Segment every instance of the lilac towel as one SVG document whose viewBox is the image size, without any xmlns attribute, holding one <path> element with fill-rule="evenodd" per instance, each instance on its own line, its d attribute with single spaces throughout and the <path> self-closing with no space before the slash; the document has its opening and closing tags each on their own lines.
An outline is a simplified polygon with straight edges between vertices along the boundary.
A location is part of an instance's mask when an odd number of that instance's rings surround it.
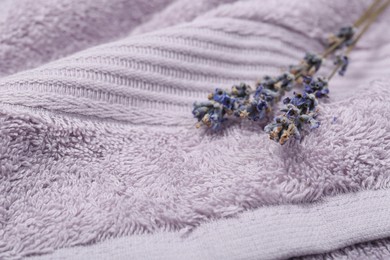
<svg viewBox="0 0 390 260">
<path fill-rule="evenodd" d="M 364 190 L 374 190 L 389 187 L 390 149 L 389 101 L 390 85 L 388 80 L 389 34 L 382 33 L 388 26 L 390 13 L 386 12 L 367 34 L 351 57 L 352 63 L 345 78 L 337 78 L 331 85 L 331 99 L 321 105 L 321 127 L 302 141 L 282 147 L 270 141 L 259 125 L 232 121 L 222 133 L 212 134 L 196 129 L 190 112 L 193 101 L 203 99 L 215 86 L 224 88 L 241 81 L 252 83 L 266 74 L 275 75 L 286 65 L 296 63 L 306 50 L 321 51 L 323 36 L 356 19 L 371 1 L 235 1 L 201 1 L 197 4 L 190 0 L 155 1 L 149 7 L 142 1 L 67 1 L 8 2 L 0 17 L 0 75 L 10 75 L 0 81 L 0 258 L 18 258 L 51 252 L 56 249 L 96 243 L 111 238 L 196 227 L 209 220 L 230 217 L 267 205 L 315 202 L 327 196 Z M 385 231 L 382 236 L 367 236 L 336 245 L 341 246 L 385 237 Z M 58 58 L 99 43 L 108 42 L 63 58 Z M 288 256 L 298 256 L 306 252 L 298 250 Z M 328 73 L 331 65 L 328 61 L 323 72 Z M 130 33 L 131 35 L 120 40 L 114 40 Z"/>
</svg>

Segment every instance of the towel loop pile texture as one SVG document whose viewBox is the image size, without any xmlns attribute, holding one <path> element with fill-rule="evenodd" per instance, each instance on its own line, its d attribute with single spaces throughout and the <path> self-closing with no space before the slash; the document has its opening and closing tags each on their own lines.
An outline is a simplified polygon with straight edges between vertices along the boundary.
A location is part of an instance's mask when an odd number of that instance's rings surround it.
<svg viewBox="0 0 390 260">
<path fill-rule="evenodd" d="M 335 80 L 331 87 L 331 100 L 321 105 L 321 127 L 299 143 L 282 147 L 270 141 L 259 125 L 233 122 L 222 132 L 215 135 L 195 129 L 191 111 L 192 102 L 203 99 L 216 87 L 225 88 L 242 81 L 251 84 L 266 74 L 276 75 L 281 67 L 296 63 L 307 50 L 323 50 L 323 36 L 356 19 L 368 7 L 369 1 L 359 0 L 352 3 L 337 1 L 200 1 L 196 3 L 188 0 L 143 2 L 122 0 L 108 1 L 34 1 L 35 5 L 24 0 L 10 4 L 0 12 L 0 75 L 4 75 L 0 80 L 0 258 L 18 258 L 52 252 L 58 249 L 98 243 L 110 239 L 142 234 L 195 228 L 208 221 L 229 218 L 269 205 L 311 203 L 326 197 L 366 190 L 386 189 L 389 185 L 390 143 L 389 106 L 388 56 L 390 52 L 390 35 L 382 33 L 389 24 L 388 13 L 384 14 L 362 41 L 351 57 L 353 61 L 345 78 Z M 361 240 L 341 241 L 339 246 L 363 242 L 365 238 L 378 239 L 383 236 L 364 236 Z M 307 252 L 297 250 L 292 257 Z M 329 64 L 324 67 L 326 73 L 331 68 Z M 323 248 L 333 251 L 336 246 Z M 348 16 L 339 10 L 348 10 Z M 14 12 L 25 14 L 16 16 Z"/>
</svg>

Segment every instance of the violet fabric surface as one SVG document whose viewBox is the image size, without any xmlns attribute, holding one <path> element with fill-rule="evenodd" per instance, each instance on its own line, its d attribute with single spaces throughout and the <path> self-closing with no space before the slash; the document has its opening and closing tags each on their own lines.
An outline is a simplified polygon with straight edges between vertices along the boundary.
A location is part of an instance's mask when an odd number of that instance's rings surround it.
<svg viewBox="0 0 390 260">
<path fill-rule="evenodd" d="M 0 19 L 0 58 L 1 62 L 0 77 L 26 69 L 32 68 L 44 63 L 100 43 L 106 42 L 129 34 L 134 28 L 150 19 L 154 13 L 164 9 L 173 0 L 85 0 L 81 1 L 69 0 L 58 1 L 54 0 L 19 0 L 15 1 L 7 0 L 1 0 L 3 4 L 2 19 Z"/>
<path fill-rule="evenodd" d="M 390 21 L 389 10 L 376 22 L 351 55 L 351 64 L 346 76 L 332 81 L 330 99 L 320 105 L 321 127 L 299 143 L 292 143 L 283 147 L 270 141 L 260 124 L 231 121 L 223 132 L 215 134 L 195 129 L 191 111 L 192 102 L 203 99 L 216 87 L 225 88 L 242 81 L 252 84 L 266 74 L 275 75 L 283 68 L 300 60 L 306 51 L 322 51 L 324 36 L 353 21 L 365 10 L 371 1 L 270 1 L 200 1 L 195 4 L 190 0 L 156 1 L 33 1 L 0 1 L 6 7 L 0 13 L 0 76 L 0 120 L 0 258 L 10 259 L 50 253 L 59 249 L 82 245 L 87 246 L 111 239 L 142 234 L 195 228 L 210 220 L 216 221 L 266 206 L 316 202 L 326 197 L 366 190 L 385 189 L 389 187 L 390 173 L 389 75 L 390 35 L 385 33 Z M 335 248 L 387 237 L 388 230 L 384 230 L 381 236 L 370 234 L 359 239 L 342 241 L 312 253 L 324 253 Z M 332 64 L 329 60 L 321 73 L 329 73 Z M 307 251 L 296 250 L 291 256 L 307 255 Z"/>
<path fill-rule="evenodd" d="M 234 218 L 221 219 L 202 224 L 190 233 L 184 231 L 176 232 L 157 232 L 153 234 L 146 234 L 129 236 L 113 239 L 89 246 L 80 246 L 61 249 L 52 254 L 34 257 L 30 260 L 89 259 L 215 259 L 283 259 L 287 258 L 314 259 L 388 259 L 390 255 L 388 240 L 383 240 L 355 245 L 336 250 L 335 249 L 358 242 L 379 238 L 390 235 L 389 205 L 390 201 L 390 189 L 341 194 L 333 197 L 327 197 L 319 202 L 297 205 L 280 205 L 261 207 L 255 210 L 245 212 Z M 326 251 L 332 251 L 326 254 L 317 254 Z M 309 255 L 304 257 L 295 257 L 298 255 Z"/>
</svg>

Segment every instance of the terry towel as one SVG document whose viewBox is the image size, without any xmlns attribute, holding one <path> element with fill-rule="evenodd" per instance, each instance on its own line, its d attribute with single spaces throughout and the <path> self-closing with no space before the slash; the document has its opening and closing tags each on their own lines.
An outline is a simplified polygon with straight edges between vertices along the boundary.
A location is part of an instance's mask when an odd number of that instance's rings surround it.
<svg viewBox="0 0 390 260">
<path fill-rule="evenodd" d="M 22 1 L 5 1 L 0 21 L 0 103 L 0 258 L 10 259 L 41 255 L 63 248 L 97 245 L 107 240 L 132 238 L 142 234 L 150 234 L 144 244 L 153 243 L 153 234 L 182 232 L 186 234 L 181 239 L 188 240 L 209 221 L 216 222 L 242 216 L 245 227 L 252 227 L 246 215 L 254 212 L 253 218 L 259 218 L 277 206 L 310 205 L 343 194 L 346 203 L 353 203 L 353 192 L 379 192 L 389 187 L 390 150 L 389 97 L 390 90 L 389 75 L 390 35 L 386 33 L 390 16 L 388 11 L 376 22 L 351 55 L 351 64 L 346 76 L 331 81 L 329 101 L 320 103 L 320 127 L 301 141 L 282 146 L 271 141 L 262 130 L 263 124 L 231 121 L 222 132 L 214 133 L 194 128 L 195 120 L 191 114 L 192 103 L 206 98 L 216 87 L 225 88 L 240 82 L 251 84 L 265 75 L 276 75 L 288 65 L 297 63 L 307 51 L 320 52 L 324 47 L 324 37 L 344 25 L 352 23 L 369 5 L 371 1 L 252 1 L 154 1 L 147 4 L 142 1 Z M 317 243 L 330 243 L 310 252 L 305 246 L 291 248 L 289 242 L 249 256 L 239 251 L 231 255 L 232 259 L 249 259 L 290 257 L 324 253 L 355 244 L 388 237 L 388 225 L 383 223 L 382 233 L 375 226 L 362 233 L 357 219 L 354 236 L 334 237 L 326 227 L 321 231 L 329 240 L 318 237 Z M 274 232 L 267 233 L 272 241 L 284 232 L 283 225 L 274 224 Z M 189 255 L 210 258 L 221 254 L 196 253 L 197 247 L 190 248 Z M 328 61 L 321 72 L 325 75 L 330 71 L 332 64 Z M 376 210 L 384 209 L 384 203 L 378 203 Z M 260 238 L 247 243 L 261 243 Z M 206 231 L 204 241 L 210 241 Z"/>
</svg>

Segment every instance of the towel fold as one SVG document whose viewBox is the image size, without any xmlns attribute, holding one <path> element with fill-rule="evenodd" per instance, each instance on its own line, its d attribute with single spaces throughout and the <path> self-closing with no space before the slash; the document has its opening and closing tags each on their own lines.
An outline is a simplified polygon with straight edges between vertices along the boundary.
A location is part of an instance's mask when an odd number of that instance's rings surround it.
<svg viewBox="0 0 390 260">
<path fill-rule="evenodd" d="M 159 9 L 165 22 L 180 6 L 190 8 L 187 1 L 174 1 L 164 9 L 168 2 L 156 1 L 153 9 L 141 1 L 94 1 L 80 2 L 67 0 L 35 3 L 34 8 L 15 10 L 9 12 L 26 12 L 26 16 L 9 16 L 0 27 L 0 70 L 3 75 L 19 71 L 0 80 L 0 258 L 17 258 L 50 252 L 61 248 L 92 244 L 113 238 L 138 234 L 194 228 L 207 221 L 236 216 L 246 211 L 269 205 L 308 203 L 317 201 L 324 197 L 364 190 L 384 189 L 388 187 L 390 162 L 389 86 L 388 73 L 390 46 L 390 35 L 381 33 L 386 30 L 390 16 L 386 13 L 376 22 L 351 56 L 352 63 L 346 76 L 331 82 L 329 100 L 320 104 L 320 128 L 312 132 L 300 142 L 294 142 L 282 147 L 272 142 L 262 130 L 264 123 L 229 121 L 223 131 L 214 133 L 195 128 L 191 112 L 192 102 L 203 99 L 216 87 L 227 88 L 242 81 L 251 84 L 265 75 L 277 75 L 281 69 L 300 60 L 306 51 L 322 51 L 323 36 L 355 20 L 365 9 L 370 1 L 271 1 L 201 2 L 199 6 L 161 25 L 161 30 L 150 31 L 158 22 Z M 64 23 L 70 13 L 78 14 L 83 24 L 77 19 Z M 60 59 L 56 58 L 91 46 L 95 46 Z M 322 68 L 325 75 L 332 65 L 330 61 Z M 47 12 L 59 23 L 49 22 Z M 65 4 L 69 11 L 57 13 Z M 296 250 L 294 256 L 308 252 Z M 344 240 L 339 246 L 350 245 Z M 205 13 L 205 6 L 213 9 Z"/>
</svg>

